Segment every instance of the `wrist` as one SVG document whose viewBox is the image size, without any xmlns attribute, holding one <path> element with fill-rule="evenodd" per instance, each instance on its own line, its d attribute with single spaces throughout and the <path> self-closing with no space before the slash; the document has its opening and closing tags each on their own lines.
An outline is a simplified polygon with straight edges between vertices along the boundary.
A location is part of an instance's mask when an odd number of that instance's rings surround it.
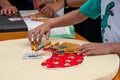
<svg viewBox="0 0 120 80">
<path fill-rule="evenodd" d="M 46 23 L 49 24 L 50 27 L 49 28 L 51 29 L 55 27 L 55 23 L 54 20 L 51 20 Z"/>
<path fill-rule="evenodd" d="M 120 44 L 118 43 L 111 43 L 112 45 L 111 44 L 112 52 L 113 53 L 115 53 L 120 54 Z"/>
<path fill-rule="evenodd" d="M 52 28 L 52 25 L 50 21 L 46 22 L 45 21 L 45 25 L 50 29 Z"/>
</svg>

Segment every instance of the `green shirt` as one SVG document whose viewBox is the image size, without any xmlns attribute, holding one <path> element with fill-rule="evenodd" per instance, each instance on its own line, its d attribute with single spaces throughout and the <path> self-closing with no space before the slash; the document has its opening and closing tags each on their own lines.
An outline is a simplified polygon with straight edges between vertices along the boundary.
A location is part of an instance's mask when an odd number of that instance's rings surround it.
<svg viewBox="0 0 120 80">
<path fill-rule="evenodd" d="M 95 19 L 100 16 L 101 12 L 101 0 L 88 0 L 87 2 L 82 5 L 79 9 L 81 13 L 85 15 L 94 19 Z"/>
</svg>

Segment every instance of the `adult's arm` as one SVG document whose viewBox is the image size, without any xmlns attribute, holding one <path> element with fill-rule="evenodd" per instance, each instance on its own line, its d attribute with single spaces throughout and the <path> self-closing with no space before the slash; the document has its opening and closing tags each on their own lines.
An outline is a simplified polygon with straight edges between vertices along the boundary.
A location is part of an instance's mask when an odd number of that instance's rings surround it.
<svg viewBox="0 0 120 80">
<path fill-rule="evenodd" d="M 8 0 L 0 0 L 0 5 L 2 8 L 11 6 L 11 5 Z"/>
<path fill-rule="evenodd" d="M 8 0 L 0 0 L 0 5 L 2 8 L 0 11 L 0 15 L 4 15 L 2 14 L 9 15 L 13 15 L 17 13 L 18 11 L 16 7 L 12 5 L 11 4 Z"/>
</svg>

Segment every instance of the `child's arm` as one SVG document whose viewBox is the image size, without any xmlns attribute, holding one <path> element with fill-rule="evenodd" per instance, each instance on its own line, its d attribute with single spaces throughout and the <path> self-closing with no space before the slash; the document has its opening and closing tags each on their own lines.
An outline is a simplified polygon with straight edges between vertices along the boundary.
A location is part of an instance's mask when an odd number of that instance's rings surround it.
<svg viewBox="0 0 120 80">
<path fill-rule="evenodd" d="M 31 42 L 31 36 L 33 33 L 35 37 L 34 38 L 34 42 L 37 43 L 41 43 L 40 42 L 44 33 L 46 36 L 46 38 L 47 40 L 50 34 L 50 29 L 52 28 L 66 26 L 76 24 L 82 22 L 88 18 L 89 17 L 85 16 L 81 13 L 80 12 L 79 10 L 74 10 L 76 11 L 73 11 L 69 13 L 62 16 L 58 17 L 54 19 L 39 26 L 34 29 L 29 31 L 28 33 L 28 37 Z M 39 39 L 39 41 L 37 42 L 37 38 L 38 34 L 40 36 Z"/>
<path fill-rule="evenodd" d="M 60 17 L 58 17 L 53 20 L 52 20 L 46 24 L 50 24 L 51 28 L 58 27 L 67 26 L 72 25 L 83 22 L 83 21 L 87 19 L 88 17 L 82 14 L 82 12 L 81 14 L 79 10 L 74 10 L 76 11 L 73 11 Z"/>
</svg>

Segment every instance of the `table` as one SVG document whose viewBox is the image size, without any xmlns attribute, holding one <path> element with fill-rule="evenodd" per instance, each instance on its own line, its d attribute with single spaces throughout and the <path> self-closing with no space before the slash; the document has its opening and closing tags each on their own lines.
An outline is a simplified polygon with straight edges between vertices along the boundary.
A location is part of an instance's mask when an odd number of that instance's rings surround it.
<svg viewBox="0 0 120 80">
<path fill-rule="evenodd" d="M 26 38 L 27 32 L 25 31 L 21 31 L 19 32 L 10 32 L 0 33 L 0 41 L 7 40 L 15 39 Z M 88 41 L 88 40 L 81 36 L 77 33 L 75 33 L 76 39 L 87 41 Z"/>
<path fill-rule="evenodd" d="M 81 40 L 82 40 L 89 41 L 87 40 L 81 36 L 79 34 L 75 33 L 76 39 Z M 120 80 L 120 69 L 119 69 L 117 74 L 116 75 L 113 79 L 114 80 Z"/>
<path fill-rule="evenodd" d="M 21 31 L 17 32 L 8 32 L 0 33 L 0 41 L 7 40 L 16 39 L 25 38 L 27 34 L 27 32 L 25 31 Z"/>
<path fill-rule="evenodd" d="M 69 79 L 70 80 L 68 77 L 70 76 L 77 79 L 74 80 L 77 80 L 79 76 L 80 80 L 110 80 L 116 75 L 116 74 L 118 70 L 119 64 L 119 57 L 115 54 L 106 55 L 96 56 L 91 56 L 87 57 L 86 62 L 80 68 L 82 69 L 74 68 L 73 70 L 69 69 L 67 69 L 68 73 L 72 73 L 68 75 L 67 76 L 63 69 L 62 71 L 59 70 L 49 70 L 49 75 L 47 74 L 46 75 L 43 73 L 47 73 L 47 71 L 48 70 L 42 69 L 40 68 L 39 64 L 39 60 L 25 60 L 21 59 L 23 54 L 28 51 L 29 51 L 30 47 L 30 45 L 27 39 L 18 39 L 16 40 L 0 41 L 0 67 L 1 65 L 0 72 L 0 79 L 5 80 L 28 80 L 41 79 L 46 80 L 46 78 L 47 76 L 50 80 L 52 76 L 56 78 L 56 76 L 59 77 L 55 80 L 61 80 L 59 79 L 64 78 L 65 80 Z M 75 75 L 73 72 L 75 71 L 75 73 L 79 71 L 80 71 L 80 73 Z M 78 34 L 77 33 L 77 37 L 84 39 L 83 37 L 78 36 Z M 54 73 L 54 75 L 50 74 L 53 73 Z M 61 74 L 63 75 L 62 77 Z M 58 76 L 59 74 L 60 76 Z M 59 73 L 60 71 L 60 74 Z M 73 76 L 74 75 L 76 76 Z M 94 79 L 93 78 L 94 76 Z"/>
<path fill-rule="evenodd" d="M 119 70 L 117 74 L 114 78 L 113 80 L 120 80 L 120 67 Z"/>
</svg>

